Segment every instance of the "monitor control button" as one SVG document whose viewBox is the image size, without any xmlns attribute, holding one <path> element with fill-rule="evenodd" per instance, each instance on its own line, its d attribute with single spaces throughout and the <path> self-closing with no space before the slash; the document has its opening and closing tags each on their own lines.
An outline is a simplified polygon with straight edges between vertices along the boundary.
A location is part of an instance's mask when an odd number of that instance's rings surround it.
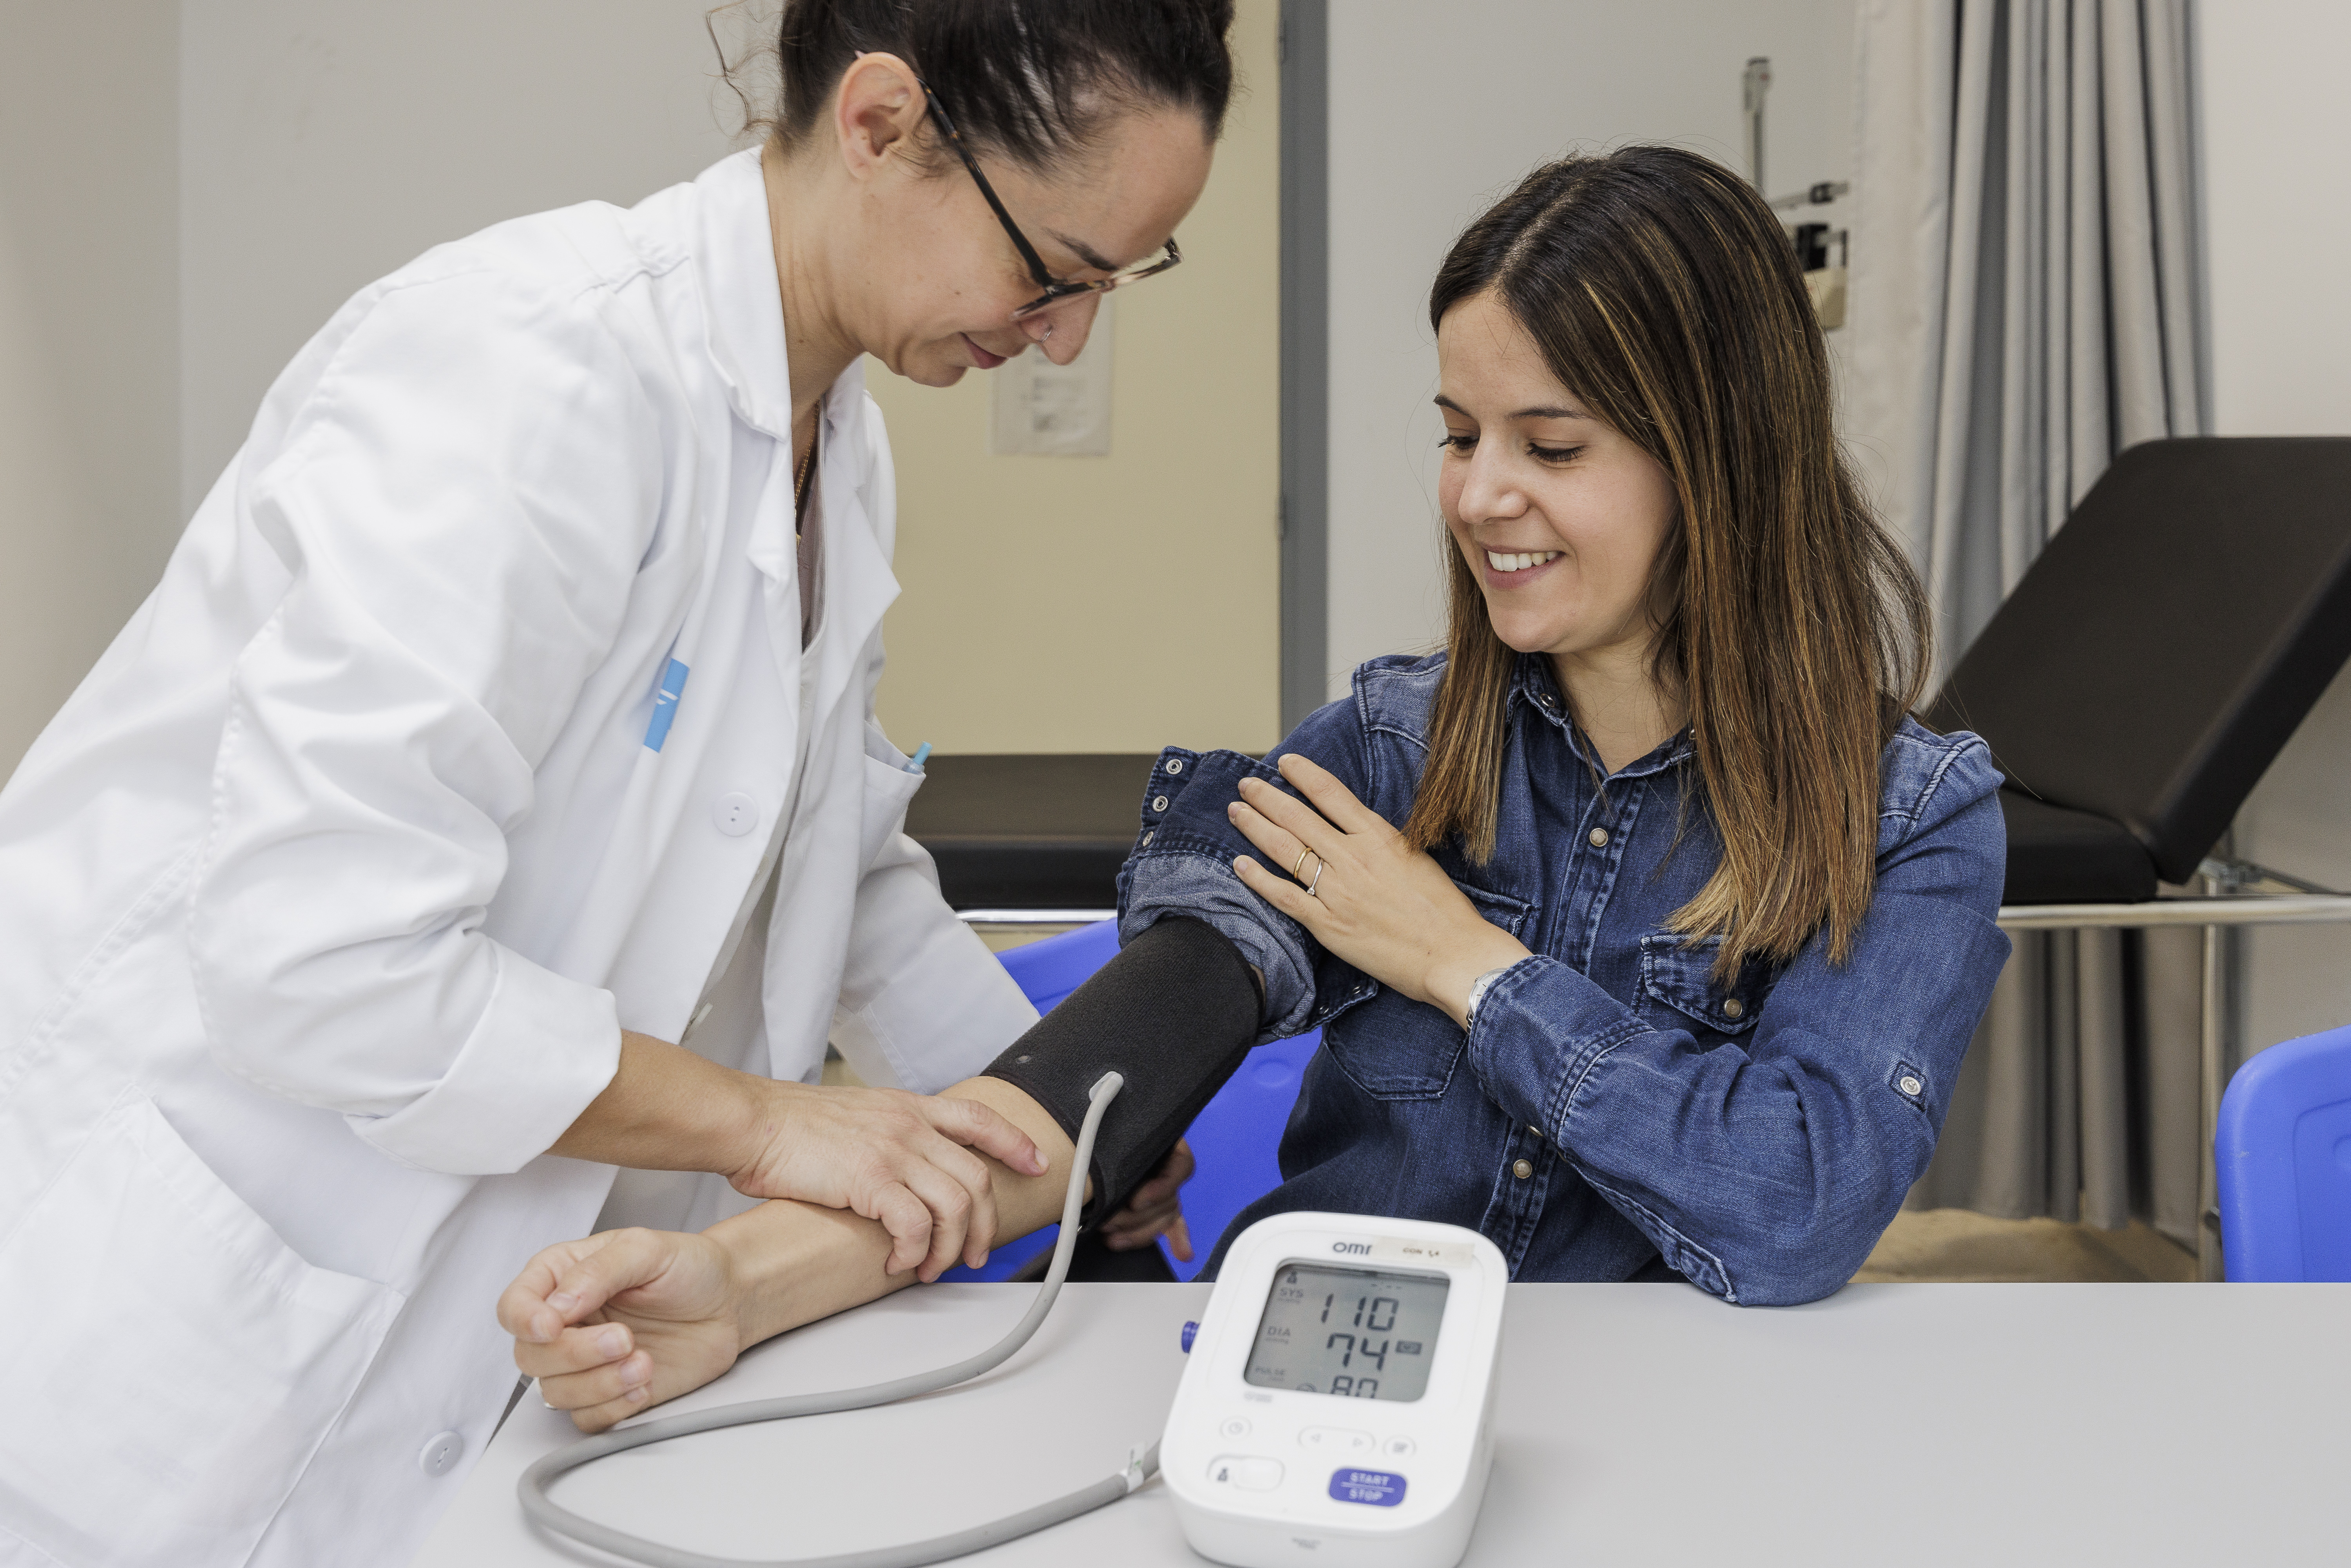
<svg viewBox="0 0 2351 1568">
<path fill-rule="evenodd" d="M 1302 1448 L 1316 1452 L 1345 1454 L 1370 1454 L 1377 1445 L 1369 1433 L 1347 1429 L 1317 1427 L 1301 1429 L 1299 1441 Z"/>
<path fill-rule="evenodd" d="M 1382 1453 L 1389 1458 L 1404 1458 L 1412 1457 L 1416 1451 L 1416 1445 L 1413 1439 L 1407 1436 L 1398 1435 L 1388 1438 L 1382 1447 Z"/>
<path fill-rule="evenodd" d="M 1224 1420 L 1219 1427 L 1220 1434 L 1229 1439 L 1246 1437 L 1251 1429 L 1249 1421 L 1234 1416 Z"/>
<path fill-rule="evenodd" d="M 1270 1491 L 1280 1486 L 1285 1469 L 1280 1461 L 1260 1457 L 1224 1455 L 1212 1461 L 1208 1469 L 1208 1479 L 1215 1484 L 1249 1491 Z"/>
<path fill-rule="evenodd" d="M 1377 1507 L 1395 1507 L 1404 1500 L 1408 1485 L 1406 1478 L 1397 1473 L 1343 1469 L 1333 1473 L 1328 1487 L 1328 1495 L 1335 1500 Z"/>
</svg>

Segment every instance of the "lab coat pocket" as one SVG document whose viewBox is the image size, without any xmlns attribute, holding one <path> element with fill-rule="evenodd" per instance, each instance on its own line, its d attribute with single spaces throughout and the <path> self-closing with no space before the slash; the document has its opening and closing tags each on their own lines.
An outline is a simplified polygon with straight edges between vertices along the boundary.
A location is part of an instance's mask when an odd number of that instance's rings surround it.
<svg viewBox="0 0 2351 1568">
<path fill-rule="evenodd" d="M 0 1427 L 0 1515 L 19 1537 L 77 1568 L 204 1568 L 243 1563 L 362 1378 L 405 1298 L 382 1284 L 316 1267 L 300 1258 L 195 1155 L 146 1096 L 130 1091 L 108 1110 L 0 1249 L 0 1343 L 13 1347 L 19 1374 L 10 1420 Z"/>
<path fill-rule="evenodd" d="M 865 788 L 861 823 L 859 871 L 868 870 L 900 831 L 909 802 L 924 782 L 924 774 L 908 769 L 907 759 L 869 732 L 864 767 Z M 875 756 L 877 748 L 888 756 Z"/>
</svg>

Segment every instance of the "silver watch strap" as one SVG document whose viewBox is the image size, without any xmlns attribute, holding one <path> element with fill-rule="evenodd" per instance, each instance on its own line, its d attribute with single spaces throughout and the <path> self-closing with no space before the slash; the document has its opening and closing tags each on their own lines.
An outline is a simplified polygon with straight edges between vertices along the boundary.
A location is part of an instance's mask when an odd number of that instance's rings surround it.
<svg viewBox="0 0 2351 1568">
<path fill-rule="evenodd" d="M 1505 966 L 1484 973 L 1473 981 L 1465 1009 L 1465 1029 L 1474 1028 L 1477 1012 L 1489 988 L 1512 966 Z"/>
</svg>

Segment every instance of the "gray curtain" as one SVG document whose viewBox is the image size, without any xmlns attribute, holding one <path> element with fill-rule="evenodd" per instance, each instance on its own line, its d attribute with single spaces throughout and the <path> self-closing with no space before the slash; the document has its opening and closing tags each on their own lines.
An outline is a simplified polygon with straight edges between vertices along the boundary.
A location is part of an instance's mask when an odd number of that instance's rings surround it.
<svg viewBox="0 0 2351 1568">
<path fill-rule="evenodd" d="M 2117 451 L 2137 442 L 2203 428 L 2187 0 L 1862 0 L 1856 32 L 1856 141 L 1848 328 L 1838 335 L 1849 439 L 1926 581 L 1937 614 L 1940 667 L 1949 668 Z M 1967 1062 L 1938 1157 L 1912 1197 L 1913 1204 L 2121 1225 L 2134 1213 L 2192 1245 L 2199 1138 L 2196 1101 L 2199 937 L 2071 933 L 2022 935 Z"/>
</svg>

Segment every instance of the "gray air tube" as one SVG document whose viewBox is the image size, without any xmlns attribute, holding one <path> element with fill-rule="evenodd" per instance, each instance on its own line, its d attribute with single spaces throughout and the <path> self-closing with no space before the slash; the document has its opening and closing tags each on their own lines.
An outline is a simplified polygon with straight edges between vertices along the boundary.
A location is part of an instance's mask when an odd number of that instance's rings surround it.
<svg viewBox="0 0 2351 1568">
<path fill-rule="evenodd" d="M 716 1557 L 663 1545 L 587 1520 L 551 1500 L 547 1490 L 556 1479 L 599 1458 L 653 1442 L 718 1428 L 883 1406 L 964 1383 L 998 1366 L 1022 1348 L 1047 1316 L 1070 1269 L 1092 1149 L 1104 1113 L 1123 1082 L 1114 1071 L 1093 1082 L 1077 1144 L 1057 1242 L 1046 1277 L 1021 1322 L 994 1346 L 963 1362 L 932 1372 L 847 1391 L 746 1402 L 621 1427 L 569 1446 L 533 1463 L 517 1484 L 518 1498 L 528 1516 L 547 1530 L 652 1568 L 918 1568 L 1007 1542 L 1085 1513 L 1131 1493 L 1157 1470 L 1157 1442 L 1133 1452 L 1122 1470 L 1084 1489 L 1010 1516 L 933 1540 L 817 1558 L 756 1560 Z"/>
</svg>

